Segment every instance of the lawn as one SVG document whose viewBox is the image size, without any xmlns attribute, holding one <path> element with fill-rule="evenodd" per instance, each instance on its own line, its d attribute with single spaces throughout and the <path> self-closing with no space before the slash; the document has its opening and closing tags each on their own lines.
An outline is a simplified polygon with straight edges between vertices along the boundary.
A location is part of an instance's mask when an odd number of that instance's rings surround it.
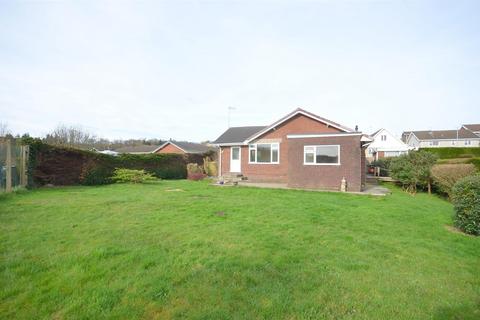
<svg viewBox="0 0 480 320">
<path fill-rule="evenodd" d="M 42 189 L 0 197 L 0 319 L 101 319 L 105 318 L 122 319 L 373 319 L 480 319 L 480 239 L 453 232 L 447 228 L 451 223 L 452 206 L 442 199 L 424 194 L 413 197 L 393 188 L 392 196 L 380 197 L 302 191 L 210 186 L 206 182 L 163 181 L 146 185 L 113 185 L 98 187 L 73 187 Z"/>
</svg>

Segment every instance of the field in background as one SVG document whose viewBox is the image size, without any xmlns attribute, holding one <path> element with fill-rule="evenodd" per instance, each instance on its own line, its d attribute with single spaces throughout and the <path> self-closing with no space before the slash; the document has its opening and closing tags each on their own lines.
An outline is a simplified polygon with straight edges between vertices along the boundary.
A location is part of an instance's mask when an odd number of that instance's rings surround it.
<svg viewBox="0 0 480 320">
<path fill-rule="evenodd" d="M 211 186 L 204 182 L 163 181 L 145 185 L 112 185 L 97 187 L 70 187 L 43 189 L 0 196 L 0 318 L 102 319 L 107 318 L 188 319 L 341 319 L 480 319 L 480 239 L 463 235 L 451 229 L 452 206 L 444 200 L 423 193 L 413 197 L 393 188 L 391 197 L 372 197 L 335 193 Z"/>
<path fill-rule="evenodd" d="M 455 148 L 424 148 L 421 150 L 425 150 L 435 154 L 439 157 L 438 164 L 449 164 L 468 163 L 475 164 L 476 168 L 480 170 L 480 148 Z"/>
</svg>

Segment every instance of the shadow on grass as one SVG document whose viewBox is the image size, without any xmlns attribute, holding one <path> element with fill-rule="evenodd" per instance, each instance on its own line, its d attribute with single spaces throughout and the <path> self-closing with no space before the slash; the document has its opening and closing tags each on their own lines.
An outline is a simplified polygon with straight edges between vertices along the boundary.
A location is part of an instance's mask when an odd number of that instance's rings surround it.
<svg viewBox="0 0 480 320">
<path fill-rule="evenodd" d="M 439 308 L 435 314 L 434 313 L 433 319 L 438 320 L 476 320 L 480 319 L 480 302 L 475 305 L 463 305 L 455 307 L 447 307 Z"/>
</svg>

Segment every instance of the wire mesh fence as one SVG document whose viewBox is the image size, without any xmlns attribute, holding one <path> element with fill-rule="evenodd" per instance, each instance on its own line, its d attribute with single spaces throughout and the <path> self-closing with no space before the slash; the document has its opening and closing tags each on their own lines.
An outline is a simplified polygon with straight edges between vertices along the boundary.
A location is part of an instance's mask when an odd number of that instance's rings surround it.
<svg viewBox="0 0 480 320">
<path fill-rule="evenodd" d="M 21 187 L 25 187 L 27 184 L 27 176 L 28 146 L 21 145 L 16 139 L 10 139 L 0 138 L 0 192 L 10 192 Z"/>
</svg>

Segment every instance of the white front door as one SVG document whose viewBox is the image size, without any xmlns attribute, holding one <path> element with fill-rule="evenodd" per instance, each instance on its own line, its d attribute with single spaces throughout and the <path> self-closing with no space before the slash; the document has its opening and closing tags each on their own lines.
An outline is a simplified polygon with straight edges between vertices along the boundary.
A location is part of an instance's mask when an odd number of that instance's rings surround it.
<svg viewBox="0 0 480 320">
<path fill-rule="evenodd" d="M 230 152 L 230 172 L 234 172 L 239 173 L 241 172 L 241 148 L 239 147 L 231 147 Z"/>
</svg>

